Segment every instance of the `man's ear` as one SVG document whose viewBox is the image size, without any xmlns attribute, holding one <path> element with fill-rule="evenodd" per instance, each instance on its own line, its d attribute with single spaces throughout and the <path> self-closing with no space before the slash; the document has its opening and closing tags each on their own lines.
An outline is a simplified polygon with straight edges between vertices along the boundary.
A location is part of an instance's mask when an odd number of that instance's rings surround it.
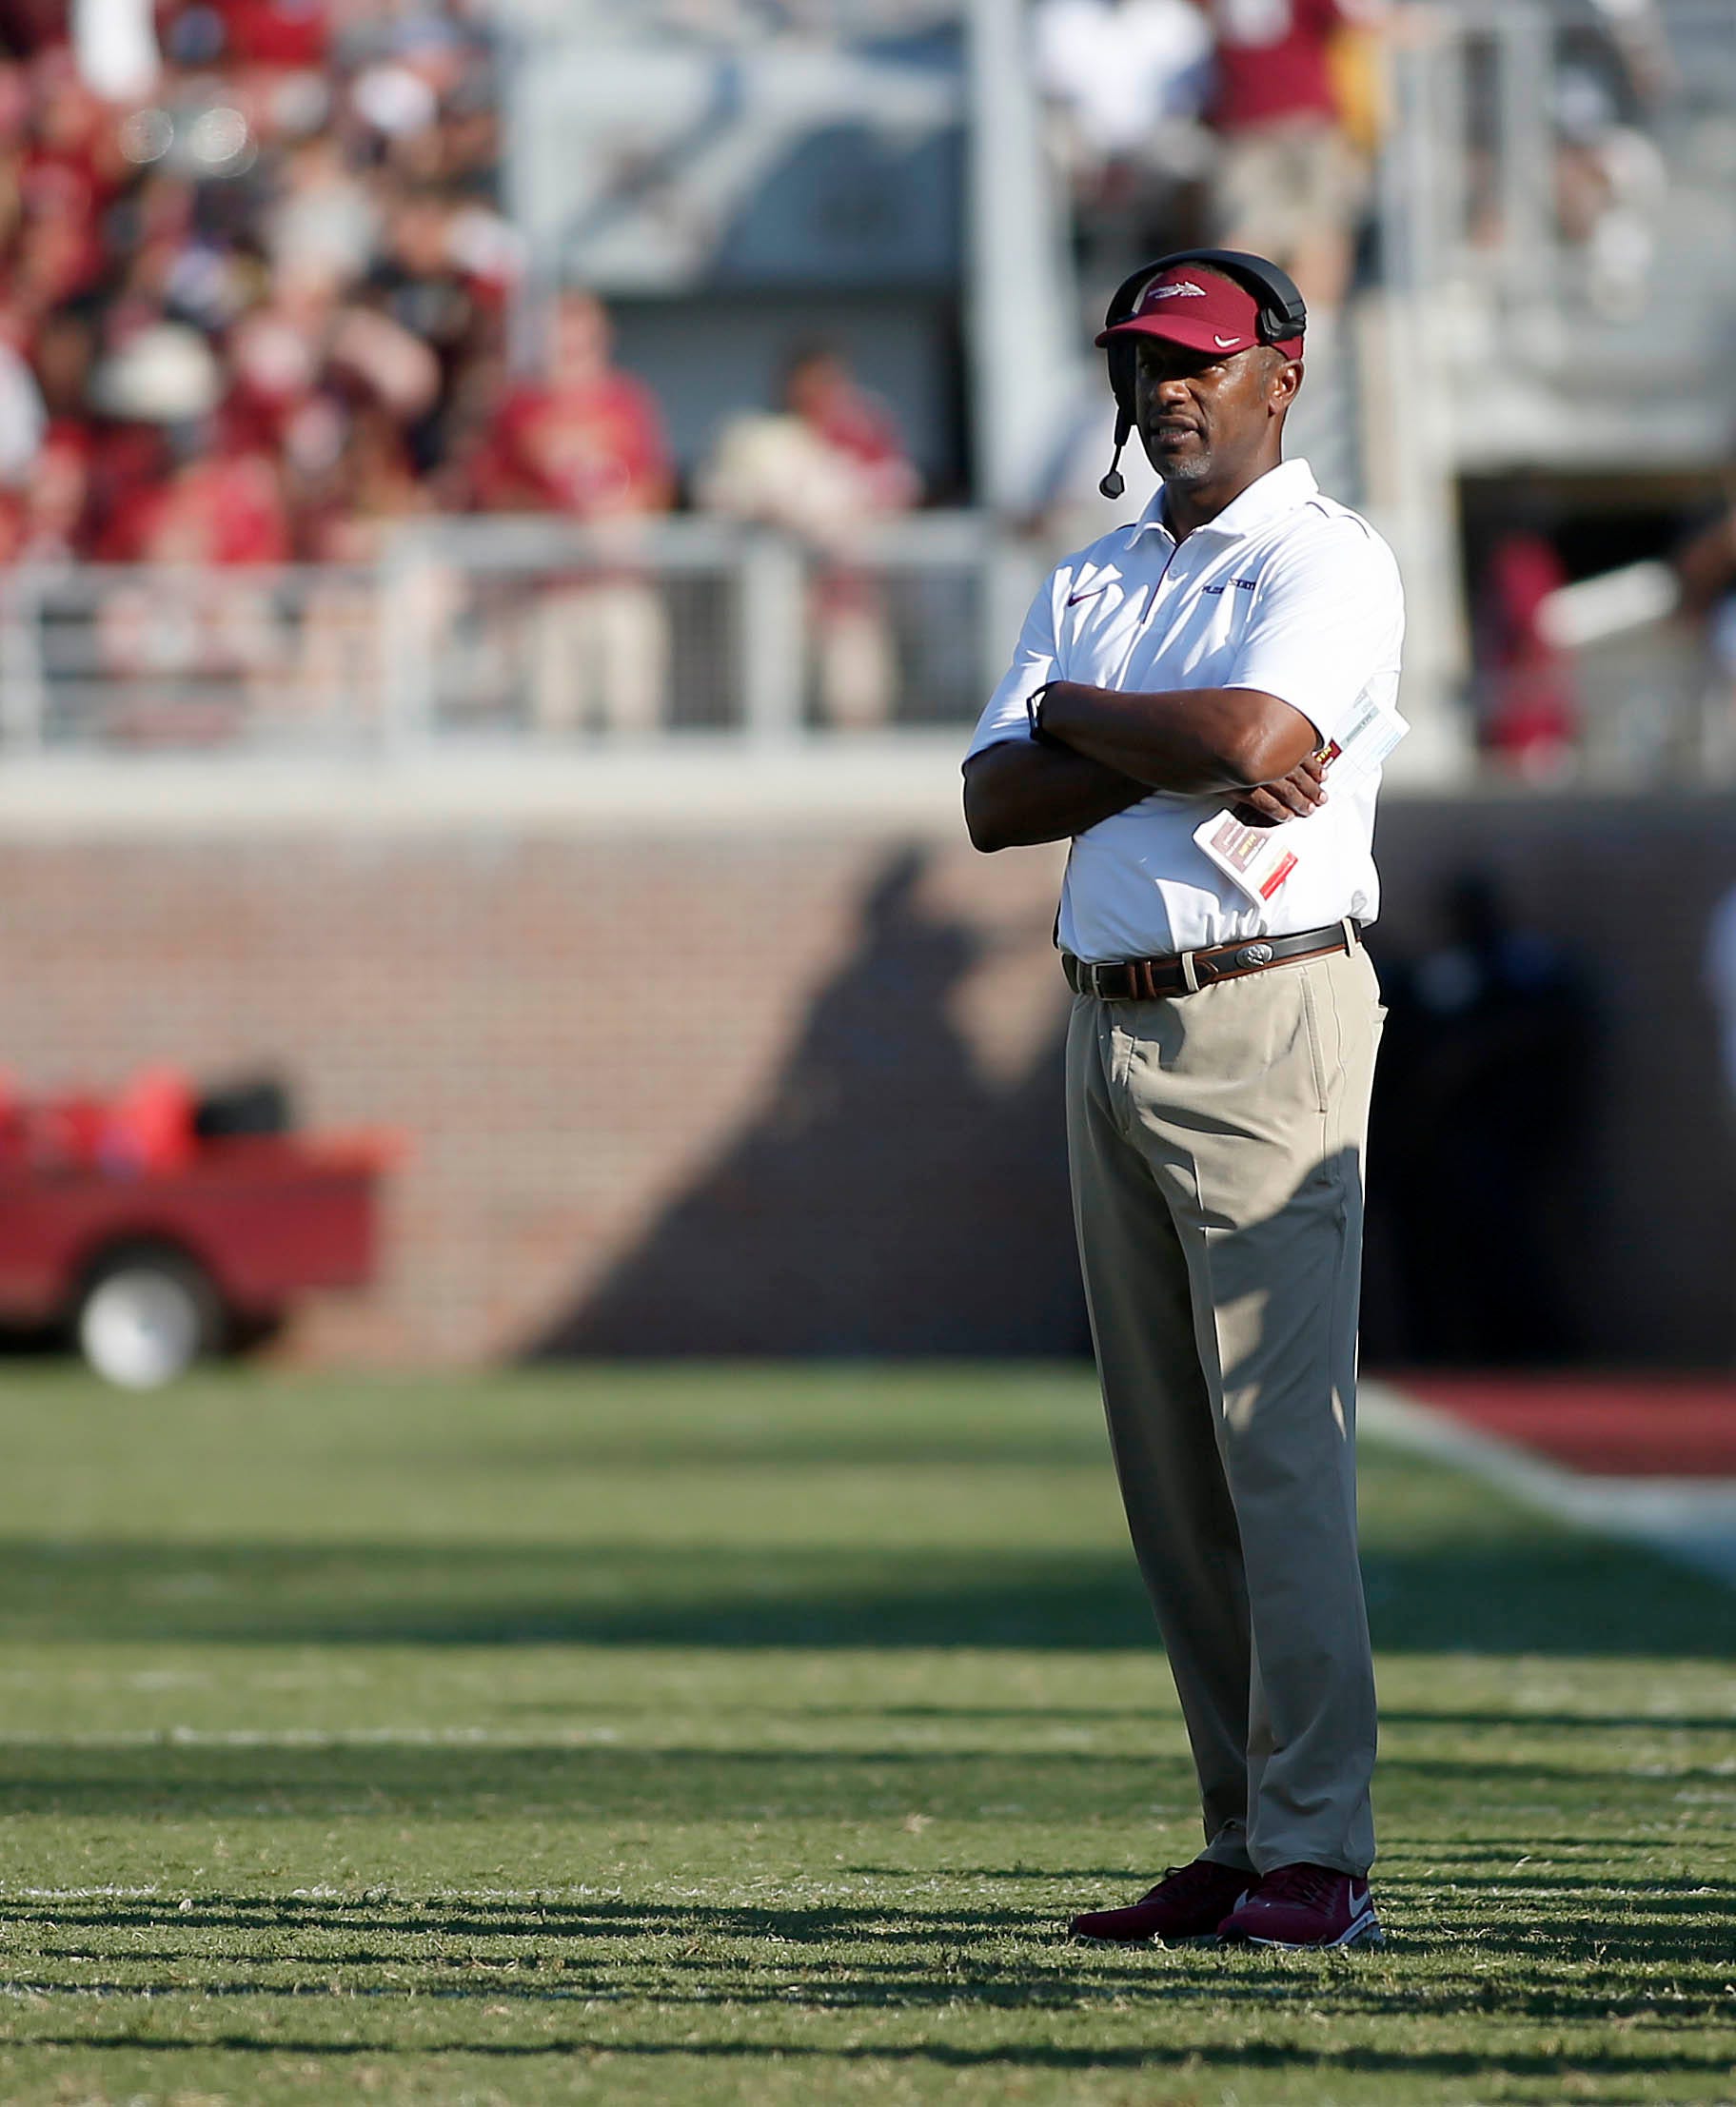
<svg viewBox="0 0 1736 2107">
<path fill-rule="evenodd" d="M 1269 388 L 1269 410 L 1273 414 L 1279 414 L 1288 409 L 1300 387 L 1304 375 L 1303 362 L 1299 359 L 1286 359 L 1273 369 Z"/>
</svg>

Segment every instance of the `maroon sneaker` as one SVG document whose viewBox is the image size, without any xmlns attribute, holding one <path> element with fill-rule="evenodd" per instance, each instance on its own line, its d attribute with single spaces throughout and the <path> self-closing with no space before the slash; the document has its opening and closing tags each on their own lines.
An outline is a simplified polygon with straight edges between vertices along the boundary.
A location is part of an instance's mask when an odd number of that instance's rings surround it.
<svg viewBox="0 0 1736 2107">
<path fill-rule="evenodd" d="M 1254 1888 L 1217 1926 L 1225 1940 L 1285 1948 L 1366 1946 L 1385 1943 L 1367 1881 L 1337 1870 L 1304 1862 L 1283 1866 L 1261 1878 Z"/>
<path fill-rule="evenodd" d="M 1251 1871 L 1230 1867 L 1204 1858 L 1172 1870 L 1135 1903 L 1122 1908 L 1084 1913 L 1074 1919 L 1069 1928 L 1074 1938 L 1132 1944 L 1156 1939 L 1171 1941 L 1213 1936 L 1227 1912 L 1245 1900 L 1256 1878 Z"/>
</svg>

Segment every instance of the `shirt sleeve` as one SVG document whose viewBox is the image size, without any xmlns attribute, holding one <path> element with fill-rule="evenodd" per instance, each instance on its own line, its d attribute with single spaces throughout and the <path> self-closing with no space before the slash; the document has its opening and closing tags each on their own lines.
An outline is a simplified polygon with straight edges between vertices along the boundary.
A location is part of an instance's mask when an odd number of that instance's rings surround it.
<svg viewBox="0 0 1736 2107">
<path fill-rule="evenodd" d="M 1027 703 L 1037 689 L 1059 677 L 1055 619 L 1055 580 L 1059 573 L 1053 573 L 1036 595 L 1024 621 L 1011 665 L 985 706 L 964 758 L 968 760 L 994 744 L 1030 738 Z"/>
<path fill-rule="evenodd" d="M 1371 693 L 1390 708 L 1396 689 L 1404 622 L 1402 587 L 1395 561 L 1384 542 L 1359 520 L 1341 516 L 1322 522 L 1318 531 L 1297 541 L 1264 569 L 1225 686 L 1255 689 L 1284 699 L 1309 719 L 1324 740 L 1342 731 L 1361 698 Z"/>
</svg>

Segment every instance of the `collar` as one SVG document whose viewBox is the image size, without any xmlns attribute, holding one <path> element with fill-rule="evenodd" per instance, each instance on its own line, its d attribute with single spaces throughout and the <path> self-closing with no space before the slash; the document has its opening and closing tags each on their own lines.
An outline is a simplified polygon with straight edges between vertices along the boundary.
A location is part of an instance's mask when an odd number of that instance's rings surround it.
<svg viewBox="0 0 1736 2107">
<path fill-rule="evenodd" d="M 1283 513 L 1296 507 L 1317 493 L 1318 485 L 1305 458 L 1287 459 L 1255 480 L 1213 520 L 1193 530 L 1194 535 L 1211 535 L 1231 539 L 1243 538 Z M 1139 519 L 1127 533 L 1130 551 L 1146 532 L 1154 531 L 1173 542 L 1174 539 L 1163 518 L 1164 490 L 1161 483 Z"/>
</svg>

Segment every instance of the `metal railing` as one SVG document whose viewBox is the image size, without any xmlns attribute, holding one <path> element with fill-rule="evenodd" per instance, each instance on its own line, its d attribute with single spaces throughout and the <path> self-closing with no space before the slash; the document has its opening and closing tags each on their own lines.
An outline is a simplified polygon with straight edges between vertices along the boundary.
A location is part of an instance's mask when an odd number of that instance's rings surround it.
<svg viewBox="0 0 1736 2107">
<path fill-rule="evenodd" d="M 774 744 L 833 730 L 971 723 L 1000 670 L 1042 556 L 996 538 L 982 515 L 938 512 L 878 524 L 824 555 L 772 531 L 681 517 L 605 534 L 542 519 L 431 519 L 403 530 L 374 565 L 232 568 L 80 565 L 19 568 L 0 580 L 0 741 L 8 751 L 382 748 L 482 738 L 557 741 L 712 730 Z"/>
</svg>

